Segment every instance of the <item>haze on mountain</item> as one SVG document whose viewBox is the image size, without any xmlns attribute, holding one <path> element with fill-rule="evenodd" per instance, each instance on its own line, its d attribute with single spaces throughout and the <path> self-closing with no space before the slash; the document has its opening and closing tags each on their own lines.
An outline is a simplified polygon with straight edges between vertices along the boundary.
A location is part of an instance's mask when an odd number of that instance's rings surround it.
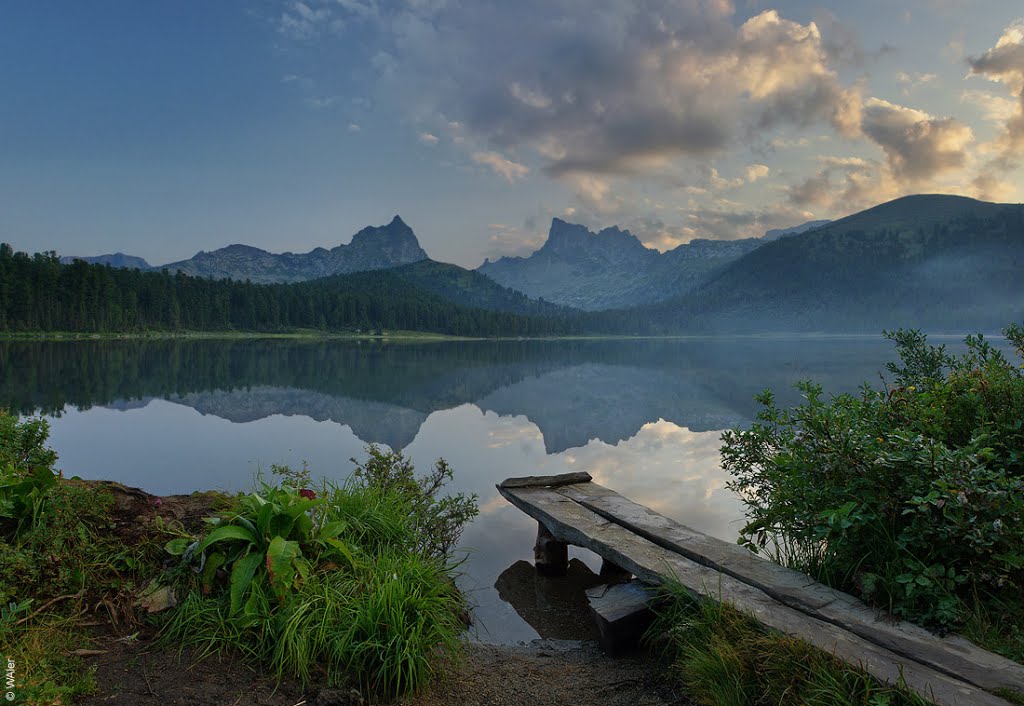
<svg viewBox="0 0 1024 706">
<path fill-rule="evenodd" d="M 275 255 L 244 246 L 233 246 L 178 263 L 175 270 L 207 277 L 292 282 L 286 288 L 235 292 L 260 305 L 218 320 L 218 325 L 245 330 L 278 330 L 282 325 L 363 330 L 373 323 L 462 335 L 547 335 L 593 333 L 631 334 L 837 332 L 876 334 L 885 328 L 921 328 L 934 332 L 996 331 L 1024 316 L 1024 207 L 946 195 L 920 195 L 901 198 L 826 224 L 812 222 L 760 238 L 729 241 L 696 240 L 662 254 L 647 247 L 627 231 L 612 226 L 596 233 L 555 218 L 547 242 L 531 256 L 487 262 L 476 271 L 428 259 L 411 229 L 397 217 L 387 226 L 360 230 L 350 244 L 299 255 Z M 5 316 L 15 330 L 30 330 L 31 326 L 15 305 Z M 353 319 L 337 307 L 342 292 L 354 307 Z M 80 304 L 66 301 L 44 311 L 80 311 Z M 259 311 L 289 312 L 279 320 L 260 319 Z M 140 283 L 121 277 L 119 286 L 138 287 Z M 60 289 L 40 297 L 72 296 Z M 220 297 L 211 289 L 202 296 Z"/>
<path fill-rule="evenodd" d="M 905 197 L 862 211 L 801 235 L 776 239 L 730 263 L 696 290 L 642 310 L 654 327 L 669 331 L 732 332 L 768 332 L 805 331 L 877 333 L 883 329 L 918 328 L 933 332 L 999 331 L 1004 325 L 1024 319 L 1024 206 L 985 202 L 954 195 L 918 195 Z"/>
<path fill-rule="evenodd" d="M 527 257 L 503 257 L 493 262 L 486 260 L 477 270 L 500 284 L 547 301 L 584 310 L 618 309 L 661 301 L 693 290 L 724 266 L 762 245 L 764 241 L 754 238 L 724 241 L 720 240 L 697 239 L 664 253 L 647 247 L 628 231 L 613 226 L 594 233 L 583 227 L 554 218 L 547 239 L 542 247 Z"/>
</svg>

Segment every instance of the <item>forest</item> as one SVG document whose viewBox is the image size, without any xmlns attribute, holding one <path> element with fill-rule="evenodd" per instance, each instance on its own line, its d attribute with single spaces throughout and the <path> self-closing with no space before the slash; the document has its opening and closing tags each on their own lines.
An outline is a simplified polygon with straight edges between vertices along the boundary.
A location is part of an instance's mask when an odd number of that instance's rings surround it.
<svg viewBox="0 0 1024 706">
<path fill-rule="evenodd" d="M 525 336 L 573 333 L 582 331 L 582 321 L 572 315 L 540 317 L 463 306 L 426 291 L 386 270 L 336 276 L 295 284 L 262 285 L 244 281 L 202 279 L 179 273 L 141 271 L 84 263 L 61 264 L 55 252 L 38 253 L 31 256 L 3 243 L 0 247 L 0 332 L 64 331 L 68 332 L 225 331 L 280 332 L 308 329 L 337 332 L 382 332 L 386 330 L 414 330 L 466 336 Z"/>
</svg>

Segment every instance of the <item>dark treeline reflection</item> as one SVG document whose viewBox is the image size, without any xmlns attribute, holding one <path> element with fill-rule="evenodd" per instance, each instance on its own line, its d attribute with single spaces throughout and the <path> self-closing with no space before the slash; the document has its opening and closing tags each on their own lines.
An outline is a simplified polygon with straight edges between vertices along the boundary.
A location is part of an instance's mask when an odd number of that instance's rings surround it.
<svg viewBox="0 0 1024 706">
<path fill-rule="evenodd" d="M 342 341 L 254 340 L 66 341 L 0 343 L 0 404 L 18 413 L 59 415 L 68 406 L 84 409 L 94 405 L 132 407 L 160 397 L 239 423 L 276 414 L 303 415 L 350 425 L 361 439 L 401 447 L 410 443 L 430 412 L 469 403 L 502 415 L 524 415 L 540 427 L 549 452 L 585 444 L 592 437 L 612 443 L 632 436 L 643 424 L 662 419 L 700 432 L 749 422 L 756 410 L 753 394 L 772 387 L 784 402 L 796 402 L 793 383 L 807 377 L 822 383 L 829 392 L 854 391 L 863 381 L 878 382 L 878 373 L 892 356 L 890 345 L 879 338 L 739 338 L 706 340 L 559 340 L 444 342 L 409 345 Z"/>
</svg>

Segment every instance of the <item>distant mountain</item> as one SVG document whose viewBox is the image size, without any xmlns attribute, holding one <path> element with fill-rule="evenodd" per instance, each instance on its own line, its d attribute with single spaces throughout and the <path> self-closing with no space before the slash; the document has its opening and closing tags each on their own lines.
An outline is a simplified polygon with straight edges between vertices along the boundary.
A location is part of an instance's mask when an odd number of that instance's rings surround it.
<svg viewBox="0 0 1024 706">
<path fill-rule="evenodd" d="M 819 228 L 833 222 L 829 220 L 812 220 L 797 226 L 783 229 L 773 229 L 766 231 L 762 239 L 766 241 L 776 240 L 781 237 L 791 235 L 795 235 Z"/>
<path fill-rule="evenodd" d="M 1024 206 L 990 203 L 956 196 L 920 195 L 904 197 L 850 216 L 794 238 L 779 238 L 737 259 L 699 289 L 646 309 L 643 313 L 665 330 L 740 332 L 792 331 L 877 332 L 883 328 L 913 327 L 935 332 L 994 331 L 1024 316 Z"/>
<path fill-rule="evenodd" d="M 534 316 L 570 316 L 577 311 L 551 303 L 531 299 L 521 292 L 501 285 L 479 272 L 465 269 L 456 265 L 426 259 L 391 269 L 388 273 L 422 290 L 462 306 Z"/>
<path fill-rule="evenodd" d="M 249 280 L 259 283 L 283 283 L 310 280 L 332 275 L 389 268 L 423 260 L 427 257 L 411 228 L 398 215 L 386 226 L 364 228 L 354 235 L 350 243 L 329 249 L 319 248 L 303 254 L 290 253 L 274 254 L 251 246 L 236 244 L 210 252 L 201 251 L 190 259 L 165 265 L 160 268 L 202 277 L 221 279 Z"/>
<path fill-rule="evenodd" d="M 91 264 L 96 264 L 109 265 L 113 267 L 122 267 L 136 269 L 149 269 L 150 265 L 142 258 L 128 255 L 119 252 L 112 254 L 107 254 L 95 256 L 65 256 L 60 258 L 61 264 L 70 264 L 77 260 L 81 260 Z"/>
<path fill-rule="evenodd" d="M 487 260 L 476 270 L 502 285 L 522 292 L 531 297 L 585 310 L 624 308 L 663 300 L 692 290 L 720 268 L 763 244 L 759 239 L 725 241 L 695 240 L 663 254 L 647 247 L 628 231 L 613 227 L 594 233 L 584 227 L 555 218 L 552 222 L 547 240 L 541 248 L 527 257 L 503 257 L 494 262 Z"/>
</svg>

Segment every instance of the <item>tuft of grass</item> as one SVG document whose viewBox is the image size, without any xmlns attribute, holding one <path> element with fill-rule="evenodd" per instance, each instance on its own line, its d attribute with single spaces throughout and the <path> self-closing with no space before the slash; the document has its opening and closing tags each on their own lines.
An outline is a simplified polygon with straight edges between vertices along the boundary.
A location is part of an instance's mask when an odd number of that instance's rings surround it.
<svg viewBox="0 0 1024 706">
<path fill-rule="evenodd" d="M 710 706 L 772 706 L 795 703 L 811 706 L 928 706 L 928 701 L 903 687 L 882 684 L 869 675 L 802 641 L 764 628 L 752 618 L 727 605 L 714 601 L 698 601 L 678 582 L 670 581 L 663 588 L 663 602 L 656 621 L 648 631 L 647 639 L 650 644 L 660 647 L 670 663 L 670 670 L 696 702 Z"/>
</svg>

